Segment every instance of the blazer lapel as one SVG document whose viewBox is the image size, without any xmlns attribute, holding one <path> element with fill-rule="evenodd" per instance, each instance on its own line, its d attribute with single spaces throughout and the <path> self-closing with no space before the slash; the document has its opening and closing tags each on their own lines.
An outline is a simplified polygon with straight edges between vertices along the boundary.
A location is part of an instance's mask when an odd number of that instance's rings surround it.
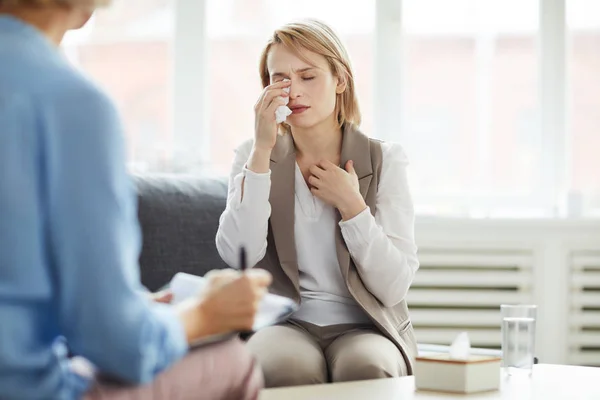
<svg viewBox="0 0 600 400">
<path fill-rule="evenodd" d="M 291 134 L 278 137 L 276 145 L 272 152 L 270 165 L 271 169 L 271 190 L 269 199 L 272 209 L 270 221 L 278 257 L 282 268 L 292 282 L 299 294 L 299 276 L 294 232 L 295 220 L 295 165 L 296 161 L 294 144 Z"/>
<path fill-rule="evenodd" d="M 345 127 L 342 141 L 341 164 L 344 169 L 347 162 L 351 160 L 354 162 L 354 167 L 359 179 L 360 191 L 365 201 L 372 178 L 373 173 L 370 152 L 370 145 L 369 138 L 362 133 L 356 128 L 352 126 Z"/>
<path fill-rule="evenodd" d="M 344 169 L 347 162 L 352 160 L 354 164 L 354 168 L 359 178 L 359 189 L 362 196 L 366 201 L 367 194 L 372 180 L 373 172 L 371 160 L 370 143 L 368 137 L 362 133 L 354 126 L 348 125 L 344 127 L 342 143 L 341 160 L 341 164 Z M 345 280 L 347 281 L 350 264 L 350 255 L 342 235 L 339 226 L 336 226 L 336 251 L 340 268 Z M 341 218 L 338 212 L 338 222 Z"/>
</svg>

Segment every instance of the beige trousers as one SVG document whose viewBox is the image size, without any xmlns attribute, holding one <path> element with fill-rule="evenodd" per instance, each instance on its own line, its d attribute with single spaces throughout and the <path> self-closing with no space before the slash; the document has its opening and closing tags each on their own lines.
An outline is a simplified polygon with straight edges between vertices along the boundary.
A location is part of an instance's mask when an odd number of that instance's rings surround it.
<svg viewBox="0 0 600 400">
<path fill-rule="evenodd" d="M 407 366 L 398 348 L 372 325 L 362 325 L 350 324 L 321 327 L 305 322 L 291 320 L 283 324 L 262 329 L 253 335 L 248 342 L 248 348 L 255 356 L 263 371 L 266 387 L 277 387 L 373 379 L 403 376 L 407 375 Z"/>
<path fill-rule="evenodd" d="M 141 386 L 125 386 L 100 380 L 96 381 L 83 400 L 157 400 L 161 399 L 170 400 L 256 400 L 263 385 L 262 374 L 244 345 L 240 340 L 236 339 L 194 350 L 183 359 L 157 377 L 152 383 Z"/>
</svg>

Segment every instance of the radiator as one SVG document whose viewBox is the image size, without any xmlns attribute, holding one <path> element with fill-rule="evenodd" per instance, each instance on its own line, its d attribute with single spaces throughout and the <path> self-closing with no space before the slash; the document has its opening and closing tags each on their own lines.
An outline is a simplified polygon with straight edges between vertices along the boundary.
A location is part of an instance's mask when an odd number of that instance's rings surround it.
<svg viewBox="0 0 600 400">
<path fill-rule="evenodd" d="M 600 251 L 579 251 L 570 253 L 571 272 L 569 325 L 568 346 L 569 344 L 568 360 L 569 364 L 600 366 Z"/>
<path fill-rule="evenodd" d="M 420 258 L 421 266 L 409 291 L 408 302 L 417 337 L 419 342 L 437 344 L 450 344 L 456 335 L 467 330 L 473 346 L 498 349 L 500 345 L 500 304 L 528 303 L 532 301 L 533 277 L 532 273 L 533 261 L 532 251 L 517 249 L 454 248 L 440 249 L 425 248 L 420 250 Z"/>
</svg>

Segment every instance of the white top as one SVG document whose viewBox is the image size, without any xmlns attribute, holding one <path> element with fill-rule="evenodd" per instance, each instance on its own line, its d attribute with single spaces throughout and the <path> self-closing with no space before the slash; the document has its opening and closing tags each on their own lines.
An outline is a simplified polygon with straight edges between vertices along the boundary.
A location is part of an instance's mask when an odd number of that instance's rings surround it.
<svg viewBox="0 0 600 400">
<path fill-rule="evenodd" d="M 407 159 L 400 145 L 383 143 L 383 161 L 378 192 L 376 198 L 376 218 L 368 208 L 352 219 L 339 224 L 350 254 L 367 289 L 386 307 L 396 305 L 404 299 L 419 266 L 414 238 L 414 212 L 406 175 Z M 335 233 L 336 216 L 335 209 L 312 195 L 298 166 L 296 164 L 295 185 L 295 243 L 297 252 L 302 302 L 300 309 L 293 317 L 321 326 L 339 324 L 368 322 L 369 318 L 350 295 L 342 276 L 336 254 Z M 239 247 L 246 246 L 248 266 L 256 265 L 266 254 L 268 225 L 271 210 L 269 198 L 271 184 L 270 173 L 257 174 L 244 168 L 252 148 L 252 141 L 248 141 L 237 149 L 230 180 L 227 206 L 221 218 L 216 240 L 218 252 L 229 266 L 238 268 Z"/>
</svg>

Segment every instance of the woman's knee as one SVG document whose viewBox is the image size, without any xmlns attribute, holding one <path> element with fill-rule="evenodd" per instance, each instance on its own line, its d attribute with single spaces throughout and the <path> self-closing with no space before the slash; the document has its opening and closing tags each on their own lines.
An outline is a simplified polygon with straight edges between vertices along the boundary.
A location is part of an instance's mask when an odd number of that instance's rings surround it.
<svg viewBox="0 0 600 400">
<path fill-rule="evenodd" d="M 337 364 L 331 368 L 332 382 L 344 382 L 365 380 L 389 378 L 401 376 L 399 368 L 393 366 L 376 360 L 362 360 L 354 364 Z"/>
<path fill-rule="evenodd" d="M 266 387 L 274 387 L 295 386 L 324 383 L 327 381 L 327 370 L 325 358 L 320 348 L 306 333 L 289 327 L 273 327 L 263 332 L 258 332 L 248 342 L 249 349 L 255 356 L 262 369 Z"/>
<path fill-rule="evenodd" d="M 266 361 L 263 359 L 261 366 L 265 382 L 265 386 L 269 388 L 274 387 L 299 386 L 325 383 L 327 380 L 327 374 L 326 363 L 324 357 L 318 360 L 314 359 L 308 359 L 299 355 L 293 359 L 280 354 L 275 351 Z"/>
<path fill-rule="evenodd" d="M 387 378 L 405 376 L 407 375 L 407 369 L 405 361 L 398 350 L 394 351 L 379 351 L 375 348 L 369 348 L 369 346 L 362 348 L 354 346 L 348 346 L 339 349 L 337 356 L 331 364 L 330 369 L 331 377 L 333 382 L 339 382 Z"/>
</svg>

